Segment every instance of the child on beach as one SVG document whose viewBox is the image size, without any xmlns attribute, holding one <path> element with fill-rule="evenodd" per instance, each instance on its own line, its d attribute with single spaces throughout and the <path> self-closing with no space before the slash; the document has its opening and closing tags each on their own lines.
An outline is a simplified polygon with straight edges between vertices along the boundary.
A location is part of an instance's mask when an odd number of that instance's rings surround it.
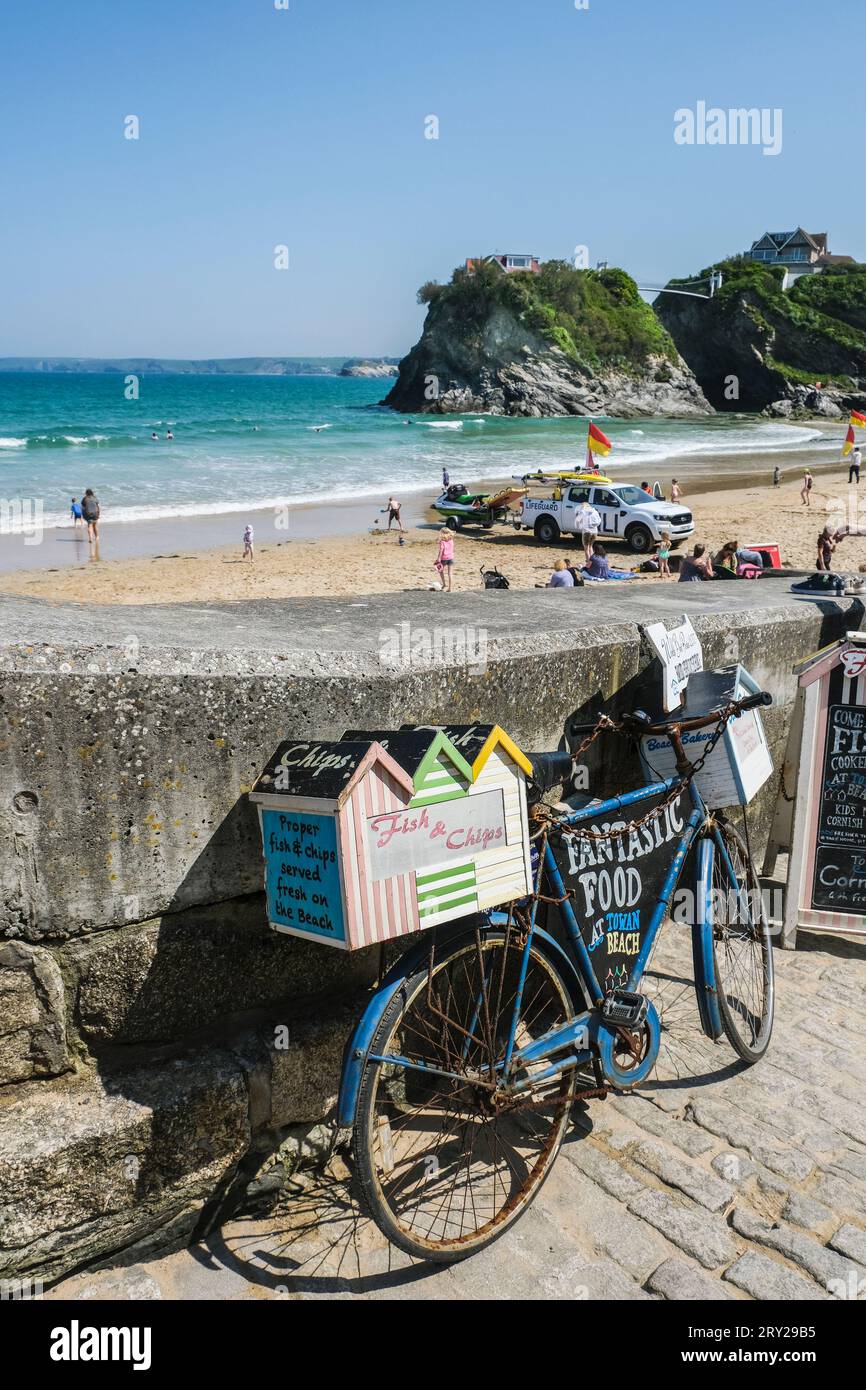
<svg viewBox="0 0 866 1390">
<path fill-rule="evenodd" d="M 74 527 L 77 529 L 82 520 L 82 511 L 81 504 L 73 497 L 71 501 L 70 511 Z"/>
<path fill-rule="evenodd" d="M 774 488 L 780 486 L 780 469 L 778 464 L 774 466 L 772 480 Z"/>
<path fill-rule="evenodd" d="M 660 577 L 670 577 L 671 573 L 669 566 L 669 561 L 671 546 L 670 534 L 662 531 L 657 552 L 657 556 L 659 563 L 659 573 Z"/>
<path fill-rule="evenodd" d="M 804 480 L 801 492 L 802 503 L 810 507 L 810 495 L 813 485 L 813 479 L 810 470 L 806 468 L 804 474 Z"/>
<path fill-rule="evenodd" d="M 678 480 L 674 478 L 671 484 L 671 502 L 675 503 L 680 501 L 683 495 Z"/>
<path fill-rule="evenodd" d="M 254 550 L 253 541 L 254 533 L 252 525 L 248 524 L 244 528 L 243 539 L 244 548 L 242 560 L 246 560 L 248 556 L 250 561 L 254 563 Z"/>
<path fill-rule="evenodd" d="M 439 534 L 437 558 L 434 564 L 441 578 L 443 590 L 452 591 L 454 560 L 454 533 L 447 524 L 442 526 Z"/>
</svg>

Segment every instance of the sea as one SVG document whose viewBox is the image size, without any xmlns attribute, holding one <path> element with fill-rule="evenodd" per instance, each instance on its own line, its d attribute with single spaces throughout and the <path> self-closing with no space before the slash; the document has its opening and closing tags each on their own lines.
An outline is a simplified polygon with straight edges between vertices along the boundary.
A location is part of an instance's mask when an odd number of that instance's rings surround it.
<svg viewBox="0 0 866 1390">
<path fill-rule="evenodd" d="M 446 418 L 426 415 L 408 417 L 381 407 L 389 380 L 315 376 L 141 375 L 138 399 L 127 399 L 126 379 L 120 374 L 64 374 L 0 372 L 0 495 L 6 532 L 29 525 L 27 507 L 10 506 L 17 498 L 41 501 L 44 527 L 68 526 L 70 499 L 92 487 L 113 526 L 170 517 L 199 517 L 287 505 L 388 497 L 389 492 L 438 494 L 444 468 L 453 482 L 508 478 L 541 468 L 549 470 L 579 468 L 585 456 L 587 421 L 579 418 L 527 419 L 475 415 Z M 727 415 L 696 420 L 624 420 L 596 417 L 615 447 L 603 466 L 614 477 L 620 469 L 668 482 L 679 466 L 691 474 L 729 472 L 784 454 L 838 453 L 838 441 L 811 426 Z"/>
</svg>

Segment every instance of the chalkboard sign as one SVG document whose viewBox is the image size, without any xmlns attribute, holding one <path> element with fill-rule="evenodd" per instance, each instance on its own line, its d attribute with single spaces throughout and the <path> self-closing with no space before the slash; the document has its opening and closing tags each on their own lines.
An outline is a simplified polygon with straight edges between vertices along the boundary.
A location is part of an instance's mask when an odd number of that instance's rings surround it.
<svg viewBox="0 0 866 1390">
<path fill-rule="evenodd" d="M 828 708 L 824 742 L 823 777 L 819 788 L 815 864 L 812 888 L 812 906 L 866 916 L 866 705 L 831 704 Z"/>
<path fill-rule="evenodd" d="M 783 782 L 797 783 L 793 806 L 780 799 L 764 864 L 764 873 L 770 873 L 779 849 L 789 848 L 789 875 L 783 927 L 783 945 L 794 946 L 798 929 L 866 936 L 866 634 L 851 633 L 794 667 L 800 689 L 785 760 Z"/>
<path fill-rule="evenodd" d="M 667 873 L 677 851 L 691 807 L 687 796 L 682 793 L 644 823 L 624 834 L 597 840 L 565 832 L 551 839 L 551 847 L 566 888 L 597 979 L 604 992 L 626 988 Z M 586 821 L 587 828 L 601 833 L 623 827 L 625 817 Z M 641 818 L 661 804 L 663 795 L 634 807 Z"/>
</svg>

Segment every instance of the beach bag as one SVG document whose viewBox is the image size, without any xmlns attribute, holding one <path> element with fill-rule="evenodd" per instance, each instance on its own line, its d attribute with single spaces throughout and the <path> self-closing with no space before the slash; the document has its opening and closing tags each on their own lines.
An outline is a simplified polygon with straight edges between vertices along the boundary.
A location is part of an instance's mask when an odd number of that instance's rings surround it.
<svg viewBox="0 0 866 1390">
<path fill-rule="evenodd" d="M 482 584 L 485 589 L 507 590 L 511 587 L 508 579 L 495 568 L 485 570 L 482 566 L 481 570 Z"/>
<path fill-rule="evenodd" d="M 757 579 L 763 574 L 763 568 L 749 562 L 743 562 L 737 566 L 737 577 L 744 579 Z"/>
</svg>

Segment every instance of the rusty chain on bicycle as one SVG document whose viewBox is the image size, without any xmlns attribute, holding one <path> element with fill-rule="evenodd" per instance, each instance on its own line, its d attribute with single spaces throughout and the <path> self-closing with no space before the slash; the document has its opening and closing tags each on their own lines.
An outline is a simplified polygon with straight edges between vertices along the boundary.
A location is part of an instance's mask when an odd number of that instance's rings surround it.
<svg viewBox="0 0 866 1390">
<path fill-rule="evenodd" d="M 699 772 L 738 707 L 735 703 L 729 703 L 720 710 L 717 724 L 699 759 L 690 765 L 690 769 L 663 799 L 642 816 L 635 817 L 618 827 L 612 827 L 606 831 L 596 831 L 581 825 L 562 827 L 559 834 L 591 840 L 605 840 L 621 838 L 656 818 L 686 790 Z M 593 729 L 571 756 L 576 763 L 602 731 L 609 730 L 629 739 L 635 737 L 634 730 L 602 713 Z M 545 830 L 548 834 L 562 814 L 539 802 L 531 811 L 532 819 L 541 823 L 541 829 L 530 838 L 535 839 Z"/>
</svg>

